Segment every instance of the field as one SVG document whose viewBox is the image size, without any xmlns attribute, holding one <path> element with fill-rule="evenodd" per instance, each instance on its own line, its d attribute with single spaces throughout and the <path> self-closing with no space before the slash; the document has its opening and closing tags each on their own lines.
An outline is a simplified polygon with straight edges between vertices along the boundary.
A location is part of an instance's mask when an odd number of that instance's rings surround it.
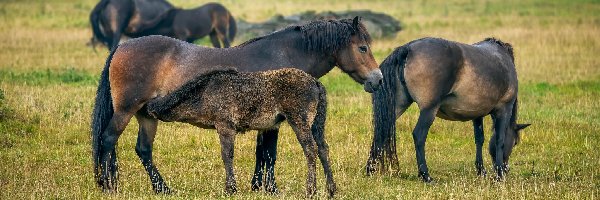
<svg viewBox="0 0 600 200">
<path fill-rule="evenodd" d="M 500 183 L 476 176 L 474 164 L 475 150 L 472 124 L 437 119 L 431 128 L 426 147 L 428 164 L 435 183 L 426 185 L 418 180 L 411 132 L 418 118 L 416 105 L 397 121 L 400 171 L 367 177 L 364 168 L 372 137 L 372 119 L 370 95 L 337 68 L 321 79 L 328 91 L 329 108 L 326 132 L 335 179 L 339 188 L 337 198 L 344 199 L 596 199 L 600 196 L 600 63 L 600 2 L 596 0 L 488 0 L 484 1 L 466 0 L 375 1 L 353 0 L 340 1 L 304 0 L 285 1 L 271 0 L 226 0 L 221 2 L 237 17 L 256 22 L 265 20 L 277 13 L 288 15 L 307 10 L 331 10 L 368 9 L 392 15 L 402 22 L 404 30 L 395 38 L 374 41 L 373 48 L 377 61 L 381 62 L 394 48 L 414 39 L 430 36 L 471 43 L 493 36 L 513 44 L 520 83 L 520 122 L 534 124 L 524 131 L 522 143 L 516 147 L 511 157 L 511 170 L 506 181 Z M 217 134 L 211 130 L 203 130 L 181 123 L 160 123 L 154 147 L 154 160 L 170 187 L 177 191 L 172 195 L 154 195 L 147 176 L 134 151 L 137 134 L 137 124 L 133 119 L 119 141 L 120 193 L 111 195 L 102 194 L 93 181 L 90 141 L 90 117 L 98 79 L 108 53 L 102 47 L 96 52 L 86 45 L 92 35 L 87 16 L 97 0 L 0 0 L 0 199 L 35 199 L 124 198 L 149 199 L 231 198 L 224 194 L 224 171 Z M 251 174 L 254 168 L 255 131 L 237 136 L 234 163 L 239 192 L 231 197 L 243 199 L 302 199 L 305 190 L 306 164 L 301 148 L 289 126 L 284 125 L 280 134 L 276 176 L 281 192 L 277 197 L 250 190 Z M 170 0 L 177 6 L 191 8 L 206 2 L 202 1 Z M 324 175 L 318 167 L 318 196 L 325 198 Z M 489 155 L 484 153 L 484 162 L 489 172 L 492 168 Z M 484 126 L 489 141 L 491 122 L 487 117 Z M 208 44 L 208 39 L 197 43 Z"/>
</svg>

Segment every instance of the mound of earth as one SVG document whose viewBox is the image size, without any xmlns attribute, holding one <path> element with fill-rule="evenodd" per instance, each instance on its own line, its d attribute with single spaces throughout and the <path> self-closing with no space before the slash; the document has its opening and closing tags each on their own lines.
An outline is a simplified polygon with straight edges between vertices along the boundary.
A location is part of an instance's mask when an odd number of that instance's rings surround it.
<svg viewBox="0 0 600 200">
<path fill-rule="evenodd" d="M 259 36 L 265 35 L 293 24 L 301 24 L 312 20 L 323 19 L 334 19 L 353 18 L 356 16 L 362 17 L 362 21 L 373 38 L 393 38 L 402 28 L 399 21 L 388 15 L 382 13 L 378 13 L 367 10 L 354 10 L 352 11 L 342 11 L 338 12 L 326 11 L 318 13 L 314 11 L 308 11 L 288 16 L 276 15 L 267 21 L 259 23 L 253 23 L 245 21 L 241 19 L 237 21 L 238 31 L 238 38 L 244 40 Z"/>
</svg>

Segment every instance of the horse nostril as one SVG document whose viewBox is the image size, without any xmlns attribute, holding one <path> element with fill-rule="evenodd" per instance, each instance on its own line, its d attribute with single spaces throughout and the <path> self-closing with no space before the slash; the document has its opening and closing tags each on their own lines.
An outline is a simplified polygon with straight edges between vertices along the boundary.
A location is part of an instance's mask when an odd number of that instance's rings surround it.
<svg viewBox="0 0 600 200">
<path fill-rule="evenodd" d="M 379 85 L 382 85 L 383 84 L 383 80 L 381 78 L 378 82 Z"/>
</svg>

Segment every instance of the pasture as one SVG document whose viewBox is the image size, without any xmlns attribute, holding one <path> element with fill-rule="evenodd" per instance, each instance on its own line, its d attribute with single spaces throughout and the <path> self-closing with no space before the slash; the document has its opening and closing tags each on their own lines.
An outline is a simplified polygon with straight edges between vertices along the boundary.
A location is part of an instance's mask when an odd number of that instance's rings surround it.
<svg viewBox="0 0 600 200">
<path fill-rule="evenodd" d="M 297 0 L 291 1 L 261 0 L 251 1 L 228 0 L 219 2 L 228 8 L 236 19 L 262 21 L 277 13 L 287 15 L 307 10 L 330 10 L 367 9 L 392 15 L 402 22 L 403 29 L 396 38 L 373 40 L 372 49 L 379 64 L 394 48 L 412 40 L 427 36 L 444 38 L 467 43 L 474 43 L 491 36 L 513 44 L 520 88 L 519 122 L 534 124 L 523 131 L 523 138 L 511 156 L 511 170 L 504 182 L 495 182 L 490 178 L 477 177 L 474 164 L 475 146 L 471 122 L 453 122 L 436 119 L 430 130 L 426 146 L 428 164 L 435 183 L 425 185 L 417 177 L 415 154 L 411 133 L 418 116 L 416 106 L 412 106 L 397 122 L 399 170 L 367 177 L 364 170 L 372 138 L 371 96 L 347 75 L 336 69 L 320 79 L 328 91 L 328 112 L 325 135 L 329 145 L 333 174 L 338 186 L 337 199 L 489 199 L 493 198 L 536 199 L 596 199 L 600 194 L 600 111 L 600 62 L 597 58 L 600 47 L 600 3 L 596 0 L 534 0 L 530 1 L 512 0 L 475 1 L 471 0 L 371 1 L 352 0 L 344 1 Z M 174 195 L 153 195 L 149 180 L 134 150 L 137 134 L 137 124 L 133 119 L 119 140 L 120 193 L 110 195 L 102 194 L 94 182 L 90 142 L 90 119 L 98 79 L 108 53 L 104 47 L 97 47 L 97 53 L 86 45 L 92 35 L 87 17 L 97 0 L 1 0 L 0 5 L 0 199 L 49 198 L 73 199 L 78 198 L 158 198 L 162 199 L 227 198 L 223 189 L 225 177 L 218 136 L 214 130 L 205 130 L 181 123 L 160 123 L 154 146 L 154 160 L 169 186 L 176 191 Z M 235 145 L 234 167 L 239 191 L 232 198 L 249 199 L 296 199 L 304 197 L 307 162 L 290 126 L 283 124 L 279 138 L 276 177 L 280 192 L 276 197 L 250 190 L 250 182 L 253 171 L 256 133 L 252 131 L 238 136 Z M 483 123 L 486 135 L 484 163 L 489 173 L 493 169 L 486 146 L 491 134 L 491 121 L 488 116 Z M 317 185 L 318 197 L 326 198 L 325 181 L 322 169 L 318 164 Z M 195 7 L 209 1 L 170 0 L 174 5 L 187 8 Z M 205 38 L 195 43 L 210 46 L 209 38 Z M 243 40 L 237 39 L 232 44 L 240 44 Z"/>
</svg>

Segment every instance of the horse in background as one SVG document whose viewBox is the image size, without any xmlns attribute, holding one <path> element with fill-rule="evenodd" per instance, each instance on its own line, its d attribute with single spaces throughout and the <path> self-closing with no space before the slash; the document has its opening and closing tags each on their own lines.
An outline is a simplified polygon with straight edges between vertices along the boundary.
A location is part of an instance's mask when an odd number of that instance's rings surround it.
<svg viewBox="0 0 600 200">
<path fill-rule="evenodd" d="M 409 43 L 398 48 L 384 60 L 380 67 L 384 76 L 383 88 L 373 94 L 374 123 L 375 131 L 369 158 L 366 167 L 367 175 L 373 174 L 379 168 L 383 169 L 389 166 L 397 169 L 398 163 L 395 138 L 396 132 L 395 122 L 414 101 L 418 104 L 420 115 L 413 133 L 419 176 L 424 182 L 432 181 L 426 164 L 424 148 L 429 129 L 436 116 L 450 121 L 465 121 L 469 120 L 473 122 L 476 147 L 476 159 L 475 164 L 479 175 L 485 175 L 481 150 L 484 141 L 483 124 L 483 117 L 491 114 L 493 121 L 493 133 L 489 145 L 489 152 L 493 161 L 497 177 L 500 180 L 508 170 L 508 161 L 514 146 L 519 142 L 519 131 L 531 124 L 517 124 L 517 109 L 518 83 L 512 45 L 490 37 L 473 45 L 464 44 L 437 38 L 423 38 Z"/>
<path fill-rule="evenodd" d="M 235 68 L 243 72 L 257 72 L 292 67 L 306 72 L 316 78 L 323 76 L 337 66 L 357 82 L 364 85 L 365 92 L 377 91 L 381 83 L 382 75 L 370 49 L 370 36 L 357 16 L 353 19 L 329 20 L 314 21 L 303 25 L 294 25 L 262 37 L 253 39 L 233 48 L 206 48 L 164 36 L 149 36 L 131 39 L 112 50 L 107 59 L 99 82 L 92 119 L 92 155 L 94 162 L 94 176 L 99 187 L 104 191 L 117 191 L 118 181 L 118 171 L 116 145 L 119 137 L 134 115 L 139 123 L 138 141 L 136 145 L 136 152 L 149 176 L 155 193 L 169 193 L 170 189 L 164 182 L 152 159 L 152 148 L 158 120 L 146 113 L 145 107 L 150 100 L 167 95 L 199 75 L 221 68 Z M 265 191 L 277 192 L 274 174 L 278 128 L 260 131 L 258 135 L 256 152 L 257 158 L 255 173 L 252 180 L 252 189 L 257 190 L 262 187 L 264 171 L 266 169 Z"/>
<path fill-rule="evenodd" d="M 213 46 L 218 48 L 223 47 L 230 47 L 230 44 L 234 39 L 237 29 L 235 20 L 231 14 L 223 5 L 216 3 L 208 3 L 202 6 L 192 9 L 184 9 L 176 8 L 165 0 L 101 0 L 94 8 L 90 15 L 90 21 L 92 26 L 93 34 L 91 42 L 92 46 L 98 41 L 106 45 L 109 50 L 116 47 L 123 36 L 131 37 L 132 38 L 151 35 L 162 35 L 175 38 L 192 43 L 192 42 L 209 34 Z"/>
<path fill-rule="evenodd" d="M 283 121 L 287 120 L 302 147 L 308 163 L 307 188 L 307 196 L 312 197 L 316 191 L 316 154 L 320 158 L 327 180 L 327 188 L 329 197 L 333 197 L 336 188 L 329 162 L 328 149 L 324 134 L 327 104 L 325 88 L 317 79 L 298 69 L 290 68 L 261 72 L 240 73 L 234 70 L 217 70 L 198 76 L 175 91 L 163 97 L 152 99 L 147 105 L 148 114 L 162 121 L 174 121 L 188 123 L 201 128 L 216 129 L 219 136 L 221 147 L 221 154 L 226 170 L 225 191 L 229 194 L 236 192 L 237 188 L 233 168 L 234 146 L 235 137 L 237 133 L 249 130 L 266 130 L 278 128 Z"/>
</svg>

